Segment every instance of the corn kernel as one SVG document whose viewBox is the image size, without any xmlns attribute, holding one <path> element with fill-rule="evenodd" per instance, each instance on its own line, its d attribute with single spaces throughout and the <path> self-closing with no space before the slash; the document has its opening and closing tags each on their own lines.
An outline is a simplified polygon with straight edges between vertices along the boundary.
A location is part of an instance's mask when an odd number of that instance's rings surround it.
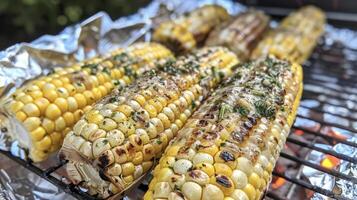
<svg viewBox="0 0 357 200">
<path fill-rule="evenodd" d="M 47 108 L 46 109 L 45 116 L 50 119 L 53 120 L 57 119 L 60 115 L 61 117 L 61 111 L 56 104 L 49 104 Z"/>
<path fill-rule="evenodd" d="M 130 117 L 128 116 L 132 116 L 131 115 L 134 110 L 129 106 L 125 104 L 121 104 L 123 105 L 118 106 L 117 110 L 122 113 L 126 115 L 124 116 Z"/>
<path fill-rule="evenodd" d="M 16 117 L 18 120 L 23 122 L 27 117 L 27 115 L 22 111 L 20 111 L 16 113 Z"/>
<path fill-rule="evenodd" d="M 78 108 L 78 104 L 75 98 L 73 97 L 68 97 L 67 99 L 68 111 L 73 112 L 77 110 Z"/>
<path fill-rule="evenodd" d="M 66 99 L 59 97 L 61 98 L 57 98 L 54 102 L 54 104 L 56 104 L 59 109 L 60 109 L 62 113 L 65 113 L 68 109 L 68 104 Z"/>
<path fill-rule="evenodd" d="M 30 133 L 32 140 L 36 141 L 40 141 L 46 134 L 46 130 L 42 127 L 39 127 L 34 130 L 30 132 Z"/>
<path fill-rule="evenodd" d="M 44 97 L 51 102 L 54 102 L 58 97 L 58 95 L 56 91 L 54 90 L 45 90 L 43 94 Z"/>
<path fill-rule="evenodd" d="M 30 117 L 26 119 L 23 123 L 26 129 L 31 132 L 32 131 L 39 127 L 41 123 L 41 122 L 40 118 L 36 117 Z"/>
<path fill-rule="evenodd" d="M 243 190 L 249 198 L 250 199 L 255 199 L 256 195 L 256 192 L 254 186 L 250 185 L 252 184 L 247 184 Z"/>
<path fill-rule="evenodd" d="M 87 101 L 84 95 L 82 94 L 77 93 L 77 94 L 74 95 L 74 97 L 76 100 L 78 107 L 79 108 L 83 108 L 87 105 Z"/>
<path fill-rule="evenodd" d="M 52 143 L 51 140 L 50 136 L 45 136 L 43 139 L 37 142 L 35 142 L 35 145 L 34 143 L 36 149 L 46 151 L 44 150 L 49 150 L 51 146 Z"/>
</svg>

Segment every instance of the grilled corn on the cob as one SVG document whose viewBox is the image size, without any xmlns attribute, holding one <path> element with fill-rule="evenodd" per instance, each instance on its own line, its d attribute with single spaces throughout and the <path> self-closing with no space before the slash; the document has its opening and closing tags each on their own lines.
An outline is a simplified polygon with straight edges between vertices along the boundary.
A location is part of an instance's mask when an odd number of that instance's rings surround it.
<svg viewBox="0 0 357 200">
<path fill-rule="evenodd" d="M 314 43 L 310 41 L 309 37 L 306 37 L 302 34 L 285 29 L 276 29 L 267 34 L 267 35 L 257 46 L 252 52 L 251 59 L 256 59 L 260 57 L 264 57 L 268 55 L 273 55 L 280 59 L 286 59 L 292 62 L 303 63 L 309 56 L 315 45 Z"/>
<path fill-rule="evenodd" d="M 233 20 L 228 22 L 221 26 L 218 26 L 215 30 L 211 32 L 206 42 L 206 46 L 225 46 L 234 51 L 240 60 L 245 60 L 249 58 L 251 52 L 254 48 L 257 43 L 263 36 L 263 35 L 269 26 L 269 17 L 262 12 L 254 10 L 250 10 L 246 12 L 239 15 Z"/>
<path fill-rule="evenodd" d="M 148 74 L 138 79 L 128 87 L 122 90 L 117 90 L 94 106 L 92 110 L 86 113 L 74 127 L 73 131 L 66 136 L 60 154 L 61 159 L 69 160 L 67 171 L 74 184 L 82 183 L 84 187 L 88 188 L 91 194 L 97 194 L 102 197 L 106 197 L 112 194 L 121 193 L 134 183 L 153 166 L 155 160 L 164 150 L 169 141 L 173 138 L 208 92 L 216 86 L 220 80 L 231 73 L 231 68 L 238 63 L 236 56 L 224 48 L 207 48 L 200 50 L 194 55 L 185 56 L 161 66 L 158 74 Z"/>
<path fill-rule="evenodd" d="M 323 12 L 319 9 L 313 6 L 306 6 L 295 12 L 294 12 L 284 19 L 276 30 L 270 32 L 259 44 L 255 49 L 252 54 L 251 58 L 254 59 L 271 54 L 281 59 L 286 59 L 292 62 L 303 63 L 309 56 L 311 52 L 317 43 L 319 37 L 323 34 L 324 30 L 325 20 L 325 16 Z"/>
<path fill-rule="evenodd" d="M 261 199 L 262 195 L 270 182 L 273 168 L 285 141 L 295 117 L 302 90 L 302 71 L 301 66 L 270 57 L 266 59 L 245 64 L 236 71 L 232 78 L 226 82 L 207 99 L 186 123 L 184 127 L 177 133 L 177 137 L 169 144 L 153 173 L 154 176 L 144 197 L 145 200 L 165 199 L 172 200 L 236 200 Z"/>
<path fill-rule="evenodd" d="M 2 100 L 4 102 L 1 109 L 2 126 L 6 126 L 11 137 L 19 141 L 21 146 L 29 150 L 29 157 L 34 161 L 41 161 L 47 158 L 50 153 L 58 150 L 62 143 L 64 136 L 70 131 L 72 127 L 80 118 L 85 111 L 90 110 L 92 104 L 111 92 L 112 89 L 116 86 L 120 87 L 128 84 L 139 74 L 154 67 L 156 63 L 173 57 L 171 52 L 160 44 L 138 43 L 127 48 L 115 51 L 107 58 L 103 59 L 97 58 L 81 64 L 77 64 L 71 67 L 57 69 L 54 73 L 41 77 L 29 82 L 19 89 L 12 95 L 7 98 Z"/>
<path fill-rule="evenodd" d="M 316 7 L 312 6 L 305 6 L 295 12 L 292 13 L 281 22 L 280 27 L 289 29 L 293 31 L 298 32 L 302 34 L 307 37 L 311 38 L 312 42 L 316 43 L 319 38 L 323 33 L 324 32 L 325 20 L 325 15 L 323 11 Z"/>
<path fill-rule="evenodd" d="M 213 28 L 229 18 L 228 14 L 224 8 L 216 5 L 207 5 L 193 11 L 186 16 L 183 16 L 175 20 L 162 23 L 158 27 L 154 32 L 153 37 L 154 41 L 157 41 L 165 45 L 169 48 L 178 53 L 187 51 L 191 50 L 204 41 L 209 33 Z"/>
</svg>

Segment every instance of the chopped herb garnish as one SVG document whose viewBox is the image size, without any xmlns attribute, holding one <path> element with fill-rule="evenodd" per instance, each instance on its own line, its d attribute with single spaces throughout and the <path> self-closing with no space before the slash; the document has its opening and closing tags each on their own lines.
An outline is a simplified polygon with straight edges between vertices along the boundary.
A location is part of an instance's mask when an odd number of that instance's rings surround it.
<svg viewBox="0 0 357 200">
<path fill-rule="evenodd" d="M 274 117 L 276 111 L 275 107 L 272 106 L 268 104 L 262 100 L 260 100 L 256 102 L 255 101 L 254 105 L 258 114 L 262 117 L 270 118 Z"/>
<path fill-rule="evenodd" d="M 225 115 L 232 112 L 233 110 L 231 106 L 225 103 L 221 103 L 221 106 L 220 107 L 218 119 L 221 120 L 225 117 Z"/>
<path fill-rule="evenodd" d="M 238 112 L 241 116 L 246 117 L 249 113 L 249 109 L 243 106 L 238 106 L 234 107 L 233 111 L 236 112 Z"/>
<path fill-rule="evenodd" d="M 192 101 L 191 104 L 191 108 L 194 109 L 195 109 L 197 105 L 196 105 L 195 101 Z"/>
</svg>

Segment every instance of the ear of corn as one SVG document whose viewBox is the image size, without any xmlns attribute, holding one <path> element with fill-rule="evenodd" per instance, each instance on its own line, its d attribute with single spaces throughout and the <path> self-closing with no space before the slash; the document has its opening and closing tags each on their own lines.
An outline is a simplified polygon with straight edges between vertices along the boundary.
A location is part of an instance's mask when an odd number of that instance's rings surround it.
<svg viewBox="0 0 357 200">
<path fill-rule="evenodd" d="M 74 127 L 73 131 L 66 136 L 60 154 L 61 159 L 69 160 L 67 170 L 72 182 L 88 188 L 91 194 L 97 194 L 101 197 L 106 197 L 112 194 L 120 194 L 137 181 L 153 166 L 156 159 L 161 155 L 168 143 L 182 127 L 195 109 L 213 88 L 225 77 L 231 74 L 231 68 L 238 63 L 236 56 L 224 48 L 206 48 L 198 51 L 194 54 L 179 58 L 175 61 L 171 61 L 160 66 L 160 72 L 152 72 L 140 78 L 128 87 L 121 90 L 116 90 L 102 101 L 96 104 L 92 110 L 86 113 Z"/>
<path fill-rule="evenodd" d="M 319 38 L 323 33 L 326 19 L 324 12 L 318 8 L 313 6 L 306 6 L 292 13 L 281 22 L 280 27 L 289 29 L 302 34 L 307 37 L 311 38 L 311 42 L 312 42 L 316 43 Z"/>
<path fill-rule="evenodd" d="M 209 33 L 213 28 L 229 18 L 227 11 L 222 7 L 214 5 L 207 5 L 193 11 L 186 16 L 183 16 L 175 20 L 171 21 L 165 22 L 159 25 L 154 32 L 153 37 L 154 41 L 157 41 L 165 45 L 172 50 L 179 53 L 181 52 L 190 51 L 198 45 L 204 41 Z"/>
<path fill-rule="evenodd" d="M 269 17 L 260 11 L 250 10 L 246 12 L 238 15 L 235 19 L 230 21 L 226 23 L 221 26 L 216 27 L 216 29 L 210 33 L 209 37 L 206 41 L 206 46 L 226 46 L 236 54 L 240 60 L 245 60 L 249 58 L 251 52 L 257 43 L 263 36 L 263 35 L 269 26 Z"/>
<path fill-rule="evenodd" d="M 309 56 L 315 45 L 314 43 L 310 41 L 308 37 L 304 37 L 304 35 L 285 29 L 276 29 L 267 34 L 267 35 L 258 45 L 252 52 L 251 59 L 255 59 L 269 55 L 273 55 L 280 59 L 286 59 L 292 62 L 303 63 Z"/>
<path fill-rule="evenodd" d="M 166 59 L 172 58 L 172 54 L 164 47 L 158 44 L 139 43 L 125 49 L 121 49 L 114 52 L 107 58 L 96 58 L 84 63 L 78 64 L 71 67 L 57 69 L 52 73 L 29 82 L 20 88 L 16 90 L 14 94 L 7 98 L 2 100 L 4 102 L 1 108 L 1 112 L 4 116 L 3 125 L 7 126 L 10 136 L 19 141 L 21 146 L 29 150 L 29 157 L 36 162 L 46 159 L 50 153 L 58 150 L 62 143 L 64 137 L 85 112 L 91 109 L 91 105 L 110 93 L 114 87 L 122 87 L 128 84 L 139 75 L 145 71 L 154 67 L 156 63 Z"/>
<path fill-rule="evenodd" d="M 266 59 L 244 64 L 235 71 L 234 75 L 212 94 L 188 120 L 183 128 L 177 133 L 177 137 L 169 144 L 155 169 L 147 192 L 144 197 L 145 200 L 165 199 L 172 200 L 236 200 L 261 199 L 271 179 L 274 166 L 294 120 L 302 91 L 302 70 L 301 66 L 283 61 L 270 57 Z"/>
<path fill-rule="evenodd" d="M 269 33 L 259 44 L 255 49 L 252 54 L 252 59 L 254 59 L 271 54 L 281 59 L 286 59 L 292 62 L 303 63 L 307 59 L 320 38 L 324 31 L 325 21 L 325 16 L 323 12 L 319 9 L 315 7 L 311 6 L 307 6 L 291 14 L 283 20 L 277 29 Z"/>
</svg>

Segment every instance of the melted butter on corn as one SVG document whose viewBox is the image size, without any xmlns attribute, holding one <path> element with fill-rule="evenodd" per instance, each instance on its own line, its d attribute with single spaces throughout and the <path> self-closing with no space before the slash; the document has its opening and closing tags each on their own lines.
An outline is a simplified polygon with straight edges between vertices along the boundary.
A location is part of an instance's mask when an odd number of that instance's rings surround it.
<svg viewBox="0 0 357 200">
<path fill-rule="evenodd" d="M 139 75 L 155 66 L 157 62 L 161 62 L 172 57 L 171 52 L 163 46 L 153 43 L 139 43 L 124 49 L 120 49 L 113 52 L 108 56 L 104 58 L 96 58 L 83 63 L 77 64 L 71 67 L 55 69 L 53 73 L 38 78 L 29 82 L 17 90 L 9 97 L 1 101 L 5 102 L 1 109 L 5 116 L 2 116 L 10 120 L 2 123 L 2 126 L 7 126 L 9 135 L 20 142 L 20 145 L 29 150 L 29 157 L 35 162 L 45 160 L 49 154 L 59 149 L 62 143 L 64 136 L 70 131 L 72 127 L 81 117 L 83 113 L 91 109 L 91 105 L 110 93 L 114 87 L 123 87 L 127 85 Z"/>
<path fill-rule="evenodd" d="M 149 185 L 149 189 L 143 198 L 147 200 L 159 199 L 178 200 L 194 200 L 261 199 L 271 179 L 274 166 L 294 120 L 301 95 L 302 87 L 302 75 L 301 66 L 270 57 L 265 59 L 244 64 L 235 71 L 233 77 L 229 79 L 209 97 L 191 117 L 183 128 L 177 133 L 177 137 L 168 145 L 159 163 L 153 171 L 153 178 Z"/>
<path fill-rule="evenodd" d="M 121 193 L 127 189 L 142 176 L 153 166 L 155 161 L 162 153 L 169 142 L 183 126 L 193 112 L 212 89 L 216 87 L 221 80 L 231 74 L 231 68 L 238 63 L 236 56 L 224 48 L 206 48 L 197 51 L 194 55 L 189 55 L 167 62 L 159 67 L 157 72 L 149 72 L 129 86 L 121 90 L 117 90 L 97 104 L 78 121 L 71 132 L 67 135 L 60 153 L 60 157 L 70 161 L 67 165 L 67 171 L 73 183 L 81 183 L 85 187 L 89 189 L 91 194 L 97 194 L 102 197 L 106 197 L 112 194 Z"/>
</svg>

